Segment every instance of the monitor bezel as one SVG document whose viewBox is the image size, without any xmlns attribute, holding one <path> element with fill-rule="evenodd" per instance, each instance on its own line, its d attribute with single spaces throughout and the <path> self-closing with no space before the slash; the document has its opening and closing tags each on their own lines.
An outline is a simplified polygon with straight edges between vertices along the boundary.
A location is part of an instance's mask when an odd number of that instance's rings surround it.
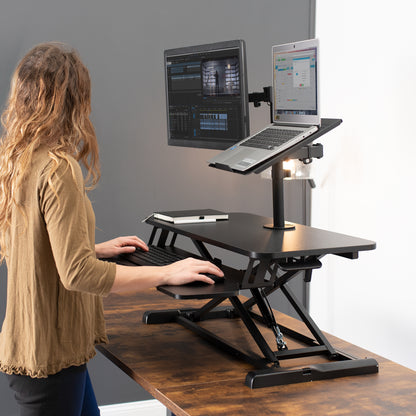
<svg viewBox="0 0 416 416">
<path fill-rule="evenodd" d="M 248 136 L 250 132 L 249 121 L 249 110 L 248 89 L 247 70 L 245 40 L 240 39 L 197 45 L 168 49 L 164 51 L 164 65 L 165 87 L 166 115 L 168 146 L 178 146 L 182 147 L 221 150 L 224 150 Z M 237 49 L 240 63 L 240 76 L 241 80 L 240 85 L 240 106 L 241 114 L 240 125 L 242 137 L 233 139 L 213 137 L 196 137 L 188 139 L 172 138 L 170 133 L 169 120 L 168 74 L 167 73 L 167 63 L 169 58 L 184 55 L 188 55 L 213 52 L 227 49 Z"/>
</svg>

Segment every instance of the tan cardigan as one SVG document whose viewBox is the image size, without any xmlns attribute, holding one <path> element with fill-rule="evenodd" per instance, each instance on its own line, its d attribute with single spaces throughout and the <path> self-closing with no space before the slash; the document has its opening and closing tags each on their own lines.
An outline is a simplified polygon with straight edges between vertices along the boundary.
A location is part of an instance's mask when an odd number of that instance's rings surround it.
<svg viewBox="0 0 416 416">
<path fill-rule="evenodd" d="M 53 176 L 53 190 L 46 180 L 53 165 L 45 147 L 40 147 L 34 154 L 29 175 L 19 190 L 17 197 L 20 205 L 24 207 L 25 217 L 18 209 L 14 210 L 8 239 L 10 250 L 6 260 L 8 269 L 7 308 L 0 336 L 0 371 L 34 377 L 45 377 L 71 365 L 81 365 L 95 355 L 94 344 L 107 341 L 101 296 L 106 296 L 113 286 L 116 265 L 95 258 L 95 218 L 91 204 L 85 192 L 82 172 L 78 163 L 72 157 L 69 164 L 61 159 L 57 172 Z"/>
</svg>

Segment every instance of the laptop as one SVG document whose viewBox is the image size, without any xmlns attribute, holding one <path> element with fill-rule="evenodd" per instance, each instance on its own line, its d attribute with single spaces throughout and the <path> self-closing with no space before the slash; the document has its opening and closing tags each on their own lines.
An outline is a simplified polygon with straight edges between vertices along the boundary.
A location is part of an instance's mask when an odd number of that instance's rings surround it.
<svg viewBox="0 0 416 416">
<path fill-rule="evenodd" d="M 249 171 L 278 154 L 290 148 L 317 131 L 320 125 L 318 98 L 318 51 L 319 43 L 318 38 L 302 41 L 273 46 L 272 51 L 273 73 L 272 104 L 273 123 L 259 132 L 240 141 L 208 161 L 211 166 L 243 173 Z"/>
</svg>

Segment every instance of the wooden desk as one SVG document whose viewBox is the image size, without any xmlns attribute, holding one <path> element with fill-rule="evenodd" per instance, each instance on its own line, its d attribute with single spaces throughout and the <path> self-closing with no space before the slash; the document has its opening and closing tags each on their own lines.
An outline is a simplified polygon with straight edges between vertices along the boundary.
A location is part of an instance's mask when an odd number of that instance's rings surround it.
<svg viewBox="0 0 416 416">
<path fill-rule="evenodd" d="M 110 343 L 96 348 L 177 416 L 286 415 L 300 416 L 305 415 L 384 415 L 389 416 L 416 415 L 416 373 L 406 368 L 332 336 L 328 335 L 328 339 L 335 347 L 359 358 L 371 357 L 377 359 L 380 365 L 379 374 L 364 375 L 257 389 L 251 389 L 244 385 L 245 377 L 251 366 L 215 348 L 190 331 L 175 323 L 166 323 L 158 325 L 146 325 L 141 322 L 145 311 L 175 308 L 200 307 L 200 300 L 177 300 L 170 298 L 154 289 L 130 296 L 111 295 L 105 299 L 105 312 Z M 201 322 L 205 328 L 213 329 L 223 337 L 243 348 L 256 350 L 256 346 L 245 327 L 239 319 L 218 319 Z M 275 316 L 279 323 L 309 335 L 308 331 L 301 322 L 276 311 Z M 272 334 L 265 328 L 263 336 L 272 342 Z M 301 359 L 314 364 L 318 357 Z M 289 349 L 297 343 L 287 338 Z M 303 365 L 300 358 L 298 364 Z"/>
</svg>

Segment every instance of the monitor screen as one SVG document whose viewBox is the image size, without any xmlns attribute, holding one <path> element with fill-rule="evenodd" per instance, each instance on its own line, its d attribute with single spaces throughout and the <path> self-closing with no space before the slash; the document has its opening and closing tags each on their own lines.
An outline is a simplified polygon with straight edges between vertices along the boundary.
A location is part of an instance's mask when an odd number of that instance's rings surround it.
<svg viewBox="0 0 416 416">
<path fill-rule="evenodd" d="M 247 86 L 245 44 L 243 40 L 236 40 L 209 44 L 165 50 L 164 57 L 167 115 L 168 145 L 224 150 L 249 135 L 248 95 Z"/>
<path fill-rule="evenodd" d="M 272 50 L 273 58 L 273 86 L 274 90 L 273 99 L 273 117 L 274 121 L 285 122 L 298 122 L 304 124 L 319 124 L 318 97 L 318 49 L 319 43 L 318 39 L 310 39 L 308 40 L 273 46 Z"/>
</svg>

